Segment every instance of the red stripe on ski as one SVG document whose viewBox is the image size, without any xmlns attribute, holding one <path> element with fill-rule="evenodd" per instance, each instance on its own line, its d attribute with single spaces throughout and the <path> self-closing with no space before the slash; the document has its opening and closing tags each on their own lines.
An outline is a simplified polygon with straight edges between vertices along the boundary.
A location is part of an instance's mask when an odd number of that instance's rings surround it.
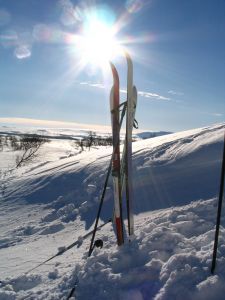
<svg viewBox="0 0 225 300">
<path fill-rule="evenodd" d="M 123 242 L 123 227 L 121 222 L 121 218 L 115 218 L 116 225 L 117 231 L 117 242 L 119 246 L 123 244 L 124 240 Z"/>
<path fill-rule="evenodd" d="M 114 190 L 114 201 L 115 221 L 117 237 L 117 241 L 118 245 L 123 244 L 124 240 L 123 233 L 122 210 L 121 188 L 120 167 L 120 119 L 119 114 L 120 116 L 119 109 L 119 78 L 118 73 L 114 65 L 110 63 L 113 76 L 113 86 L 110 97 L 110 103 L 112 119 L 112 124 L 113 146 L 113 152 L 112 171 Z"/>
</svg>

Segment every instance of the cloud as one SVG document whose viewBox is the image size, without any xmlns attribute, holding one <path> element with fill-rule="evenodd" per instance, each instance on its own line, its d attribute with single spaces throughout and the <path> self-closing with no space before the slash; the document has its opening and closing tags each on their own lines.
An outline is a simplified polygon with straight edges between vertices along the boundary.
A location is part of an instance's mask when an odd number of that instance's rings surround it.
<svg viewBox="0 0 225 300">
<path fill-rule="evenodd" d="M 152 99 L 166 101 L 170 101 L 171 99 L 171 98 L 160 95 L 156 93 L 147 92 L 143 91 L 138 91 L 138 95 L 139 95 L 143 97 Z"/>
<path fill-rule="evenodd" d="M 199 113 L 206 115 L 214 117 L 219 118 L 224 116 L 224 114 L 216 112 L 202 111 Z"/>
<path fill-rule="evenodd" d="M 17 47 L 16 46 L 14 53 L 14 54 L 16 57 L 16 58 L 20 59 L 24 59 L 30 57 L 31 55 L 31 51 L 30 46 L 26 45 L 21 45 Z"/>
<path fill-rule="evenodd" d="M 111 130 L 111 126 L 94 124 L 79 123 L 73 122 L 61 121 L 45 120 L 26 118 L 12 118 L 14 117 L 4 118 L 0 117 L 0 125 L 10 124 L 11 125 L 32 126 L 38 127 L 53 128 L 73 128 L 81 130 L 93 130 L 106 132 L 110 132 Z"/>
<path fill-rule="evenodd" d="M 105 87 L 103 84 L 97 83 L 92 83 L 94 84 L 90 84 L 90 86 L 102 89 L 106 88 Z"/>
<path fill-rule="evenodd" d="M 171 101 L 171 98 L 160 95 L 156 93 L 154 93 L 143 91 L 138 91 L 138 95 L 142 97 L 148 98 L 161 101 Z M 80 81 L 80 85 L 86 85 L 91 87 L 100 88 L 98 89 L 103 89 L 106 87 L 103 84 L 99 83 L 81 82 Z M 120 93 L 125 94 L 127 93 L 126 89 L 120 89 Z"/>
<path fill-rule="evenodd" d="M 78 84 L 82 85 L 86 85 L 90 87 L 94 87 L 100 89 L 104 89 L 105 87 L 103 84 L 99 83 L 84 82 L 81 82 Z"/>
<path fill-rule="evenodd" d="M 184 95 L 184 93 L 175 91 L 173 90 L 169 90 L 168 93 L 173 95 L 182 96 Z"/>
<path fill-rule="evenodd" d="M 218 117 L 222 117 L 224 115 L 220 113 L 211 113 L 212 116 Z"/>
</svg>

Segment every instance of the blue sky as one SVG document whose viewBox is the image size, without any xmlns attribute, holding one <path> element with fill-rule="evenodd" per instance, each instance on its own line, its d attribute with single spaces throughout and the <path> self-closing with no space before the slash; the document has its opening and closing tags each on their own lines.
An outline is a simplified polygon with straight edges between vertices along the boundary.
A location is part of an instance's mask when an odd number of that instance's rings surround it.
<svg viewBox="0 0 225 300">
<path fill-rule="evenodd" d="M 74 35 L 79 33 L 84 21 L 84 15 L 93 10 L 100 11 L 100 16 L 113 23 L 120 24 L 117 34 L 117 39 L 130 42 L 124 44 L 131 54 L 134 64 L 134 81 L 139 92 L 138 97 L 137 118 L 140 130 L 166 130 L 177 131 L 204 126 L 225 121 L 225 69 L 224 65 L 225 57 L 225 2 L 221 0 L 191 0 L 187 1 L 175 0 L 98 1 L 40 0 L 0 0 L 0 118 L 30 118 L 106 125 L 110 124 L 109 101 L 109 93 L 112 82 L 109 70 L 87 64 L 81 68 L 80 63 L 81 53 L 78 53 L 70 39 Z M 115 63 L 119 71 L 122 91 L 126 86 L 126 65 L 124 57 L 115 57 Z M 125 99 L 125 94 L 121 92 L 121 101 Z"/>
</svg>

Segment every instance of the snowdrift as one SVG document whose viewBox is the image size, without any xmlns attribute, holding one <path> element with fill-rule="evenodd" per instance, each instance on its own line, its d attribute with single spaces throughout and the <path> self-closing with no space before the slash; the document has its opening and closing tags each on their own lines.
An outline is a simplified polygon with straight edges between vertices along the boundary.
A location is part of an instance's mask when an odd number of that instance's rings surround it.
<svg viewBox="0 0 225 300">
<path fill-rule="evenodd" d="M 134 205 L 135 213 L 150 211 L 174 206 L 187 204 L 194 200 L 211 198 L 218 194 L 221 163 L 224 125 L 217 126 L 160 137 L 137 142 L 133 144 L 134 192 L 135 201 Z M 19 170 L 9 181 L 8 191 L 4 196 L 5 201 L 16 202 L 24 201 L 29 204 L 48 204 L 54 208 L 64 201 L 75 205 L 82 219 L 88 223 L 87 228 L 92 224 L 94 218 L 104 181 L 112 150 L 110 149 L 94 150 L 70 157 L 61 159 L 57 161 L 24 168 L 24 170 Z M 112 193 L 110 184 L 105 203 L 106 210 L 101 216 L 105 220 L 110 216 L 112 205 Z M 62 198 L 58 201 L 58 197 Z"/>
</svg>

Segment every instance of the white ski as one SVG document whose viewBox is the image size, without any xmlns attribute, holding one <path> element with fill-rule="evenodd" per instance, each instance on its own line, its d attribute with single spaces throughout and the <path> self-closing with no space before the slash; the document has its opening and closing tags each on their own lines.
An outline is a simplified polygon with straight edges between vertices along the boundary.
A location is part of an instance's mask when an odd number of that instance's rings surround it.
<svg viewBox="0 0 225 300">
<path fill-rule="evenodd" d="M 125 180 L 123 175 L 121 181 L 123 185 L 125 181 L 126 191 L 127 208 L 128 228 L 128 232 L 130 236 L 134 234 L 134 228 L 133 205 L 133 196 L 132 161 L 132 132 L 134 121 L 137 102 L 137 91 L 135 86 L 133 86 L 133 66 L 132 61 L 128 53 L 126 53 L 126 58 L 128 67 L 127 72 L 127 103 L 126 126 L 126 131 L 125 142 L 122 161 L 122 166 L 124 166 L 125 174 Z"/>
<path fill-rule="evenodd" d="M 121 162 L 121 181 L 122 191 L 124 190 L 125 180 L 124 181 L 125 173 L 125 166 L 126 160 L 125 162 L 126 152 L 126 141 L 125 139 L 123 150 Z M 135 86 L 133 86 L 133 94 L 132 98 L 133 104 L 132 119 L 132 123 L 133 125 L 135 120 L 135 116 L 137 101 L 137 91 Z M 132 132 L 132 127 L 131 130 Z"/>
</svg>

